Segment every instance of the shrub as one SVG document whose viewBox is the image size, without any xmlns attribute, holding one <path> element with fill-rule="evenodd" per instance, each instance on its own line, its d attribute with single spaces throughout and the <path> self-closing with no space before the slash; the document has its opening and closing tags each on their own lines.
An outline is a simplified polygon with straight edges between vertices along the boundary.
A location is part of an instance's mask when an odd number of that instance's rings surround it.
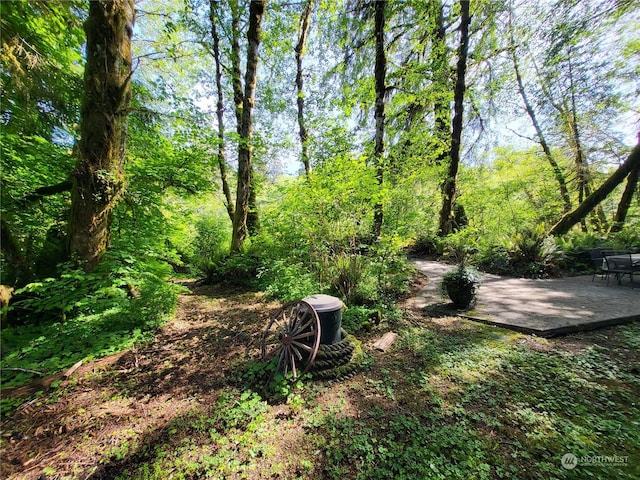
<svg viewBox="0 0 640 480">
<path fill-rule="evenodd" d="M 543 277 L 555 274 L 559 272 L 564 257 L 561 251 L 557 247 L 554 237 L 547 235 L 544 225 L 539 225 L 533 228 L 523 230 L 513 235 L 507 242 L 507 249 L 510 261 L 510 266 L 514 273 L 518 273 L 527 277 Z"/>
<path fill-rule="evenodd" d="M 305 297 L 323 291 L 316 278 L 316 277 L 303 263 L 292 261 L 285 259 L 278 259 L 271 262 L 267 265 L 263 265 L 259 268 L 258 277 L 260 286 L 265 290 L 269 297 L 276 298 L 287 302 L 301 299 Z"/>
<path fill-rule="evenodd" d="M 363 282 L 367 273 L 367 267 L 365 258 L 361 255 L 355 254 L 341 253 L 333 257 L 333 268 L 335 272 L 332 285 L 336 290 L 348 304 L 356 303 L 356 296 L 358 288 Z"/>
</svg>

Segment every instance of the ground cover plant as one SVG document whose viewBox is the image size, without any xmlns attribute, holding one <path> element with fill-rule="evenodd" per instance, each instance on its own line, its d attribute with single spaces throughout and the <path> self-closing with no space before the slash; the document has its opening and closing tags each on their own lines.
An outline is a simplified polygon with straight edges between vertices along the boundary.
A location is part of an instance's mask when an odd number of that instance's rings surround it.
<svg viewBox="0 0 640 480">
<path fill-rule="evenodd" d="M 444 316 L 431 318 L 404 301 L 401 316 L 385 320 L 358 334 L 368 357 L 361 370 L 351 378 L 325 383 L 304 378 L 293 384 L 282 383 L 280 389 L 267 389 L 257 359 L 258 337 L 267 317 L 280 303 L 266 300 L 264 294 L 237 287 L 189 284 L 191 292 L 181 295 L 175 318 L 163 327 L 151 342 L 139 342 L 129 350 L 85 364 L 53 388 L 23 399 L 10 415 L 3 415 L 2 470 L 7 478 L 119 478 L 123 479 L 206 478 L 385 478 L 510 478 L 607 478 L 637 478 L 640 471 L 640 409 L 637 400 L 640 389 L 640 327 L 638 323 L 548 340 Z M 392 327 L 399 335 L 396 345 L 385 354 L 373 350 L 370 343 Z M 618 463 L 579 463 L 575 469 L 562 468 L 561 458 L 570 452 L 580 460 L 602 455 Z"/>
</svg>

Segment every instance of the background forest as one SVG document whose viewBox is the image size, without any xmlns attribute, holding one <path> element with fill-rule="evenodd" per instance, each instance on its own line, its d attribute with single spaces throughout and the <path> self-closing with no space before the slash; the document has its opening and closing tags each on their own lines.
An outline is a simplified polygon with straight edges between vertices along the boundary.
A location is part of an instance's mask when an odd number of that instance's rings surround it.
<svg viewBox="0 0 640 480">
<path fill-rule="evenodd" d="M 575 254 L 594 246 L 628 247 L 640 245 L 639 151 L 637 146 L 640 76 L 640 14 L 634 1 L 372 1 L 304 0 L 300 1 L 174 0 L 93 2 L 53 1 L 1 1 L 2 65 L 2 297 L 14 292 L 9 308 L 3 299 L 3 351 L 28 344 L 2 363 L 23 368 L 1 371 L 4 385 L 24 384 L 35 370 L 53 373 L 79 360 L 114 352 L 148 337 L 172 312 L 180 288 L 169 279 L 184 273 L 214 282 L 248 284 L 281 301 L 321 292 L 339 295 L 363 318 L 377 310 L 392 312 L 394 299 L 406 290 L 411 272 L 406 252 L 434 255 L 474 264 L 490 272 L 542 277 L 581 269 Z"/>
</svg>

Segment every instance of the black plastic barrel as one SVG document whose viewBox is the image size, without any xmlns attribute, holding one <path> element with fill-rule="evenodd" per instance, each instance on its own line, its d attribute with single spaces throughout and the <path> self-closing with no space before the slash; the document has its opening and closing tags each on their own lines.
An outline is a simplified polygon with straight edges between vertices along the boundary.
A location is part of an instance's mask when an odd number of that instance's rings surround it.
<svg viewBox="0 0 640 480">
<path fill-rule="evenodd" d="M 315 294 L 302 299 L 311 305 L 317 311 L 321 325 L 321 335 L 320 344 L 330 345 L 341 341 L 341 333 L 342 311 L 343 304 L 340 299 L 332 296 L 321 294 Z"/>
</svg>

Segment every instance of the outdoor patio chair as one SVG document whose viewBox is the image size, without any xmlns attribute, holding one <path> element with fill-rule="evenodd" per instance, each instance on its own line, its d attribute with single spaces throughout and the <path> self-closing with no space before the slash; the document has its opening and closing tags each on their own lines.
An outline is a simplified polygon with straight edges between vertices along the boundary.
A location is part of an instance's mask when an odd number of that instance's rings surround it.
<svg viewBox="0 0 640 480">
<path fill-rule="evenodd" d="M 613 255 L 603 254 L 604 259 L 603 266 L 603 270 L 606 270 L 607 282 L 607 286 L 609 281 L 609 275 L 614 274 L 620 285 L 625 274 L 630 276 L 632 290 L 634 287 L 633 277 L 634 271 L 637 271 L 637 267 L 634 268 L 631 254 L 627 253 L 625 254 L 619 254 Z"/>
<path fill-rule="evenodd" d="M 603 267 L 604 261 L 603 249 L 596 248 L 589 250 L 590 257 L 594 271 L 592 278 L 592 283 L 597 275 L 600 275 L 601 280 L 604 279 L 607 274 Z"/>
</svg>

